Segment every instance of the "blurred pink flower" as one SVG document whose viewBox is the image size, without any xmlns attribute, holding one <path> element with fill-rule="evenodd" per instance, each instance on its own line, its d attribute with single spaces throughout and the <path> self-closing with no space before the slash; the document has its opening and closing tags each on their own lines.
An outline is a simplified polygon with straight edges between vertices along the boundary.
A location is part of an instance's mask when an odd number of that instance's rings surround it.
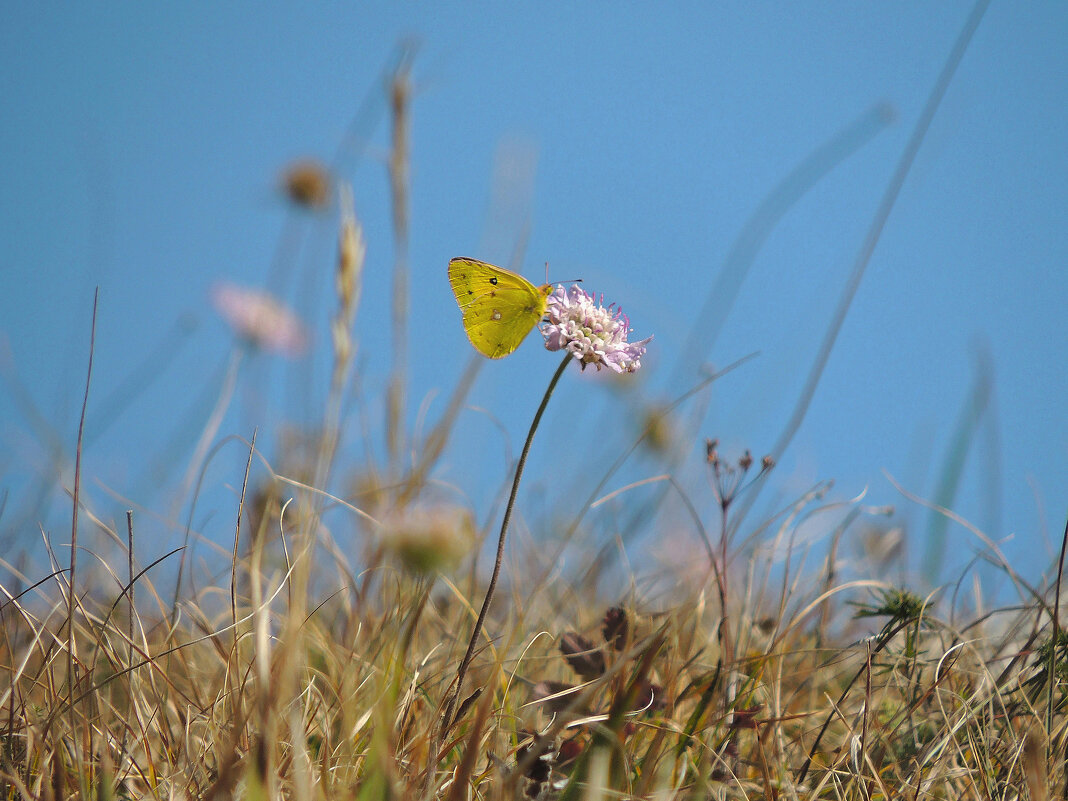
<svg viewBox="0 0 1068 801">
<path fill-rule="evenodd" d="M 212 287 L 211 296 L 215 308 L 232 328 L 237 336 L 255 347 L 289 356 L 298 356 L 304 351 L 308 339 L 304 326 L 296 315 L 267 292 L 240 286 L 231 283 L 221 282 Z"/>
<path fill-rule="evenodd" d="M 627 341 L 630 330 L 629 320 L 615 304 L 603 307 L 603 294 L 599 302 L 575 284 L 566 289 L 558 285 L 548 301 L 545 323 L 541 326 L 546 348 L 553 351 L 567 349 L 581 362 L 583 369 L 592 363 L 599 371 L 604 365 L 617 373 L 634 372 L 640 368 L 640 358 L 646 351 L 646 345 L 653 336 L 633 343 Z"/>
</svg>

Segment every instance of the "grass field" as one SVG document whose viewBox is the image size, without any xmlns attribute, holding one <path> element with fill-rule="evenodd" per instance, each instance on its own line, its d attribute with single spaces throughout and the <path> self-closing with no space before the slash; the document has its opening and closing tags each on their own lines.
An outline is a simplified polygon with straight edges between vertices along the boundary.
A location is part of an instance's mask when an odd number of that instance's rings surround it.
<svg viewBox="0 0 1068 801">
<path fill-rule="evenodd" d="M 485 593 L 485 569 L 473 571 L 470 517 L 460 508 L 425 507 L 416 499 L 383 521 L 360 554 L 347 559 L 317 521 L 319 494 L 279 479 L 248 492 L 230 563 L 175 604 L 172 586 L 155 586 L 147 565 L 133 579 L 117 545 L 114 559 L 83 560 L 75 594 L 69 589 L 70 566 L 35 580 L 5 581 L 2 642 L 3 776 L 6 798 L 828 798 L 1044 799 L 1063 784 L 1065 648 L 1051 593 L 1036 591 L 1030 603 L 989 610 L 928 600 L 878 580 L 837 581 L 830 558 L 801 573 L 770 579 L 769 565 L 756 554 L 740 560 L 713 541 L 703 564 L 675 565 L 673 592 L 643 603 L 637 574 L 610 601 L 590 589 L 602 579 L 593 560 L 585 576 L 554 571 L 550 553 L 521 545 L 511 552 L 453 713 L 457 671 Z M 787 514 L 770 537 L 789 536 Z"/>
</svg>

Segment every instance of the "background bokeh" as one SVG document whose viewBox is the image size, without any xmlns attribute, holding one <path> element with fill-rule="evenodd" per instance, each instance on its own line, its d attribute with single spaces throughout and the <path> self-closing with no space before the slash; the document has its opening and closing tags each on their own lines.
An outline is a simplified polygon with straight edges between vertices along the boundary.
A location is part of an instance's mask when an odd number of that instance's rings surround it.
<svg viewBox="0 0 1068 801">
<path fill-rule="evenodd" d="M 62 520 L 86 370 L 93 289 L 101 288 L 85 457 L 87 501 L 107 520 L 136 504 L 160 546 L 181 540 L 169 501 L 218 394 L 234 339 L 207 299 L 213 283 L 225 279 L 275 290 L 317 331 L 313 356 L 294 366 L 263 354 L 250 362 L 219 433 L 248 437 L 257 424 L 268 457 L 281 421 L 315 422 L 326 386 L 337 214 L 293 216 L 277 189 L 279 171 L 300 156 L 341 164 L 369 245 L 358 321 L 358 374 L 341 462 L 357 463 L 381 447 L 382 392 L 393 360 L 388 302 L 394 254 L 386 163 L 389 146 L 388 76 L 400 59 L 411 59 L 409 434 L 434 421 L 471 356 L 445 276 L 449 257 L 466 255 L 517 267 L 537 281 L 577 279 L 626 309 L 637 336 L 655 335 L 643 370 L 627 385 L 590 376 L 566 375 L 528 467 L 528 513 L 580 500 L 638 431 L 647 404 L 675 399 L 700 379 L 703 367 L 760 354 L 715 384 L 698 425 L 679 425 L 694 494 L 707 507 L 708 488 L 698 467 L 708 435 L 729 455 L 770 451 L 790 417 L 902 150 L 973 6 L 963 3 L 735 4 L 369 4 L 6 6 L 0 33 L 0 209 L 0 435 L 3 543 L 29 546 Z M 835 479 L 831 497 L 898 509 L 882 526 L 906 526 L 911 565 L 953 579 L 981 545 L 963 524 L 940 527 L 889 480 L 924 498 L 949 498 L 953 509 L 999 543 L 1021 574 L 1033 581 L 1051 564 L 1068 506 L 1068 276 L 1068 5 L 996 3 L 987 10 L 934 119 L 878 243 L 802 425 L 767 487 L 768 509 L 779 508 L 823 479 Z M 486 515 L 555 365 L 533 336 L 511 358 L 483 366 L 468 401 L 487 411 L 466 413 L 438 478 L 457 487 Z M 225 493 L 202 503 L 198 527 L 227 536 L 244 455 L 236 442 L 204 483 Z M 789 177 L 815 153 L 821 173 L 811 188 L 773 213 L 805 180 Z M 665 469 L 642 456 L 608 490 Z M 729 308 L 709 294 L 734 280 L 742 284 Z M 941 557 L 924 547 L 932 533 L 945 539 Z M 695 329 L 710 347 L 684 351 Z M 985 396 L 982 413 L 971 420 L 968 408 Z M 765 224 L 767 238 L 744 239 Z"/>
</svg>

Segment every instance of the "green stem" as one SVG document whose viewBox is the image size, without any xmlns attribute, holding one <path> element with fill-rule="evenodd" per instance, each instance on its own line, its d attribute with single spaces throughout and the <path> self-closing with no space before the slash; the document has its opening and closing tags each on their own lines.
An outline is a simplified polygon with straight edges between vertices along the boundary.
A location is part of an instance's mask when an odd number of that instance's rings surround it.
<svg viewBox="0 0 1068 801">
<path fill-rule="evenodd" d="M 456 686 L 448 702 L 442 718 L 441 740 L 443 740 L 452 723 L 452 714 L 461 693 L 465 675 L 472 659 L 496 586 L 503 560 L 506 534 L 516 500 L 520 482 L 533 439 L 550 397 L 573 355 L 568 351 L 553 377 L 534 417 L 517 464 L 512 488 L 504 514 L 499 535 L 495 563 L 485 597 L 465 654 L 457 671 Z"/>
</svg>

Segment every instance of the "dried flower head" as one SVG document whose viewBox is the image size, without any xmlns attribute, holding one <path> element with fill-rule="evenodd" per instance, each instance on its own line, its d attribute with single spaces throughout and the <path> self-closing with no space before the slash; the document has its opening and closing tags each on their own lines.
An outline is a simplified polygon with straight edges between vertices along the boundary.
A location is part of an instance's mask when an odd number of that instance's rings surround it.
<svg viewBox="0 0 1068 801">
<path fill-rule="evenodd" d="M 546 348 L 553 351 L 567 349 L 585 367 L 592 364 L 599 370 L 606 366 L 617 373 L 634 372 L 640 368 L 640 357 L 646 352 L 646 345 L 652 337 L 637 342 L 629 343 L 630 321 L 615 304 L 603 307 L 603 294 L 599 301 L 575 284 L 566 289 L 559 285 L 549 297 L 546 312 L 546 321 L 542 327 Z"/>
<path fill-rule="evenodd" d="M 640 420 L 642 443 L 647 450 L 655 454 L 668 454 L 672 449 L 677 436 L 670 407 L 662 404 L 657 404 L 643 408 Z"/>
<path fill-rule="evenodd" d="M 310 159 L 295 162 L 288 166 L 283 173 L 280 184 L 288 199 L 296 205 L 311 209 L 321 209 L 329 203 L 331 190 L 331 178 L 327 169 L 318 162 Z"/>
<path fill-rule="evenodd" d="M 746 449 L 743 454 L 738 463 L 740 469 L 744 472 L 749 470 L 753 463 L 753 459 L 750 451 Z"/>
<path fill-rule="evenodd" d="M 239 337 L 256 347 L 290 356 L 300 355 L 306 347 L 307 337 L 304 327 L 296 315 L 267 292 L 223 282 L 215 285 L 211 291 L 212 302 L 217 310 Z"/>
<path fill-rule="evenodd" d="M 416 573 L 433 573 L 450 569 L 470 550 L 475 538 L 474 522 L 469 512 L 458 507 L 444 506 L 411 508 L 392 514 L 383 521 L 382 526 L 385 546 L 395 554 L 406 568 Z"/>
<path fill-rule="evenodd" d="M 718 439 L 707 438 L 706 441 L 706 461 L 710 464 L 714 465 L 718 463 L 719 459 L 718 454 Z"/>
<path fill-rule="evenodd" d="M 713 479 L 712 487 L 715 492 L 717 501 L 724 510 L 731 505 L 736 497 L 759 479 L 765 476 L 775 463 L 769 455 L 762 458 L 759 473 L 746 482 L 750 470 L 755 462 L 750 450 L 746 449 L 735 464 L 721 457 L 718 449 L 719 443 L 718 439 L 706 439 L 705 448 L 707 462 L 711 469 Z"/>
</svg>

